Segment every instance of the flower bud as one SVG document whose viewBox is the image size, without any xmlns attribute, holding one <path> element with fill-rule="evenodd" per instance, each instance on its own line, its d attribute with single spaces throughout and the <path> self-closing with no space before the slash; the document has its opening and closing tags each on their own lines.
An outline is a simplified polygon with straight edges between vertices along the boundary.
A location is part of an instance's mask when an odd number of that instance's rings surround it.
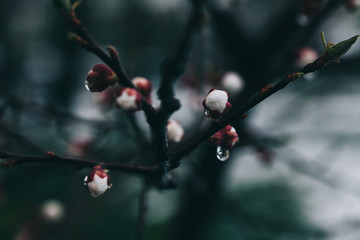
<svg viewBox="0 0 360 240">
<path fill-rule="evenodd" d="M 218 119 L 227 112 L 228 112 L 232 105 L 228 102 L 228 95 L 226 91 L 225 91 L 214 89 L 210 90 L 207 96 L 203 102 L 202 102 L 204 109 L 205 115 L 213 119 Z"/>
<path fill-rule="evenodd" d="M 180 124 L 177 121 L 173 120 L 169 120 L 167 126 L 167 131 L 168 141 L 170 142 L 174 142 L 176 143 L 182 141 L 184 134 L 184 130 Z"/>
<path fill-rule="evenodd" d="M 118 80 L 116 74 L 112 71 L 110 67 L 109 67 L 105 64 L 97 64 L 90 70 L 86 78 L 85 85 L 86 89 L 87 89 L 92 92 L 101 92 L 107 88 L 108 87 L 115 84 Z"/>
<path fill-rule="evenodd" d="M 84 184 L 87 186 L 91 196 L 96 197 L 97 197 L 104 193 L 107 189 L 111 188 L 112 185 L 110 180 L 110 176 L 107 174 L 108 170 L 104 169 L 99 165 L 98 165 L 94 167 L 93 168 L 89 175 L 86 176 L 84 180 Z"/>
<path fill-rule="evenodd" d="M 137 90 L 130 88 L 125 88 L 121 87 L 123 88 L 119 88 L 117 95 L 116 102 L 117 106 L 124 111 L 129 113 L 137 111 L 141 109 L 142 107 L 142 100 L 141 95 Z"/>
<path fill-rule="evenodd" d="M 304 47 L 299 50 L 297 54 L 297 59 L 295 63 L 296 67 L 298 68 L 302 68 L 306 66 L 306 65 L 315 61 L 319 56 L 317 52 L 313 49 L 309 47 Z"/>
<path fill-rule="evenodd" d="M 232 126 L 228 125 L 210 137 L 209 141 L 214 144 L 228 150 L 231 150 L 235 144 L 236 143 L 240 140 L 239 139 L 235 129 Z"/>
<path fill-rule="evenodd" d="M 65 210 L 63 204 L 60 202 L 56 200 L 48 200 L 48 201 L 41 205 L 41 214 L 44 219 L 51 222 L 56 222 L 62 220 L 65 214 Z"/>
<path fill-rule="evenodd" d="M 228 72 L 222 77 L 221 81 L 221 85 L 225 90 L 231 94 L 236 94 L 240 92 L 244 87 L 244 81 L 242 77 L 238 74 L 235 72 Z"/>
<path fill-rule="evenodd" d="M 146 99 L 150 104 L 151 102 L 151 98 L 152 84 L 148 79 L 141 77 L 136 77 L 132 79 L 132 82 L 138 90 Z"/>
</svg>

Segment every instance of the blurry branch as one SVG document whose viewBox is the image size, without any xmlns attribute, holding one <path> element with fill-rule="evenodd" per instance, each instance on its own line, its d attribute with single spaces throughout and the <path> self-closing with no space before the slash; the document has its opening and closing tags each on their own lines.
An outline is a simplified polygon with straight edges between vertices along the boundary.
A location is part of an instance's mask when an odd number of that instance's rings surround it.
<svg viewBox="0 0 360 240">
<path fill-rule="evenodd" d="M 211 125 L 207 130 L 190 140 L 177 150 L 170 155 L 170 169 L 178 168 L 181 158 L 194 150 L 197 146 L 227 125 L 246 117 L 245 113 L 270 96 L 284 88 L 291 83 L 308 73 L 314 72 L 322 68 L 332 62 L 339 62 L 338 58 L 347 52 L 356 41 L 359 36 L 358 35 L 334 45 L 330 42 L 326 44 L 324 52 L 318 59 L 302 68 L 300 71 L 292 73 L 274 85 L 268 85 L 265 87 L 253 97 L 249 99 L 247 103 L 231 112 L 218 122 Z M 324 40 L 323 33 L 322 34 L 323 41 Z"/>
<path fill-rule="evenodd" d="M 108 46 L 109 54 L 106 53 L 93 38 L 77 17 L 75 13 L 75 8 L 79 6 L 80 1 L 75 2 L 72 6 L 69 0 L 53 0 L 54 5 L 58 10 L 60 14 L 67 22 L 72 32 L 69 33 L 68 38 L 78 43 L 82 47 L 88 51 L 94 53 L 98 57 L 105 63 L 110 67 L 111 67 L 118 77 L 120 84 L 126 87 L 135 88 L 120 62 L 118 54 L 115 48 L 111 46 Z M 156 113 L 154 108 L 150 105 L 142 95 L 142 101 L 143 109 L 149 122 L 153 122 Z"/>
<path fill-rule="evenodd" d="M 174 111 L 176 111 L 180 106 L 178 102 L 174 97 L 174 90 L 173 86 L 176 80 L 185 73 L 186 66 L 188 62 L 191 50 L 194 40 L 194 36 L 200 29 L 204 20 L 203 5 L 203 0 L 190 0 L 192 5 L 191 14 L 188 20 L 185 33 L 183 38 L 175 52 L 170 56 L 161 64 L 160 69 L 161 76 L 162 80 L 160 87 L 158 91 L 158 95 L 162 103 L 162 107 L 161 112 L 165 112 L 164 114 L 168 116 Z"/>
<path fill-rule="evenodd" d="M 0 150 L 0 167 L 11 167 L 23 164 L 32 163 L 56 163 L 67 164 L 72 165 L 77 168 L 93 167 L 99 165 L 103 168 L 114 170 L 117 170 L 129 173 L 148 175 L 154 175 L 158 173 L 159 167 L 157 166 L 142 166 L 130 165 L 122 164 L 114 162 L 102 162 L 84 159 L 76 158 L 69 157 L 56 154 L 52 152 L 47 152 L 42 156 L 19 154 L 10 153 L 2 150 Z"/>
<path fill-rule="evenodd" d="M 135 240 L 141 240 L 143 239 L 145 224 L 145 217 L 147 209 L 147 201 L 148 193 L 150 189 L 150 186 L 146 179 L 145 182 L 144 182 L 139 196 L 138 209 L 137 225 L 136 230 L 136 235 Z"/>
<path fill-rule="evenodd" d="M 180 103 L 174 96 L 174 90 L 173 86 L 175 82 L 185 71 L 186 67 L 194 40 L 195 33 L 199 31 L 202 24 L 203 16 L 202 8 L 203 0 L 190 0 L 192 5 L 191 14 L 188 20 L 184 37 L 175 52 L 162 63 L 160 67 L 160 71 L 162 80 L 160 87 L 158 91 L 158 95 L 161 101 L 161 107 L 158 114 L 157 123 L 152 126 L 153 130 L 154 143 L 155 147 L 155 153 L 157 156 L 158 160 L 163 167 L 165 172 L 169 171 L 168 164 L 169 155 L 167 138 L 166 127 L 168 120 L 172 113 L 180 108 Z"/>
</svg>

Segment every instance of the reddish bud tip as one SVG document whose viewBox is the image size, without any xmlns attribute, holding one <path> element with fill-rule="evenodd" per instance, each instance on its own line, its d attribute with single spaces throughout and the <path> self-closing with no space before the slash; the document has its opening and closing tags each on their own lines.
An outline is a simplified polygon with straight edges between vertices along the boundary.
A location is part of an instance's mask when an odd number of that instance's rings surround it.
<svg viewBox="0 0 360 240">
<path fill-rule="evenodd" d="M 126 112 L 131 113 L 135 112 L 141 109 L 142 109 L 142 99 L 141 95 L 137 90 L 130 88 L 125 88 L 121 87 L 118 91 L 116 101 L 117 107 L 118 107 Z"/>
<path fill-rule="evenodd" d="M 108 175 L 108 170 L 104 169 L 99 165 L 98 165 L 94 167 L 93 168 L 90 173 L 86 176 L 84 180 L 84 184 L 87 186 L 91 196 L 96 197 L 100 196 L 102 194 L 108 189 L 112 186 L 109 174 Z"/>
<path fill-rule="evenodd" d="M 231 150 L 235 144 L 236 143 L 240 140 L 239 139 L 235 129 L 232 126 L 228 125 L 210 137 L 209 141 L 214 144 L 228 150 Z"/>
<path fill-rule="evenodd" d="M 111 70 L 111 68 L 104 64 L 97 64 L 90 70 L 86 78 L 85 85 L 85 86 L 89 91 L 94 92 L 99 92 L 103 91 L 108 87 L 115 84 L 117 81 L 117 77 L 115 73 Z"/>
</svg>

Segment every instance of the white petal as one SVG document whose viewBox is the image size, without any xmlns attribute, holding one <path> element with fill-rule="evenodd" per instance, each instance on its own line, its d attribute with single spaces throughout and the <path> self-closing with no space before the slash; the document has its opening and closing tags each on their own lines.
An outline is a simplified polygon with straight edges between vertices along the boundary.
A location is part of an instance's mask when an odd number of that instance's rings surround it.
<svg viewBox="0 0 360 240">
<path fill-rule="evenodd" d="M 108 179 L 107 177 L 101 178 L 97 175 L 95 174 L 92 182 L 88 183 L 87 185 L 90 192 L 90 195 L 94 197 L 97 197 L 105 192 L 108 188 Z"/>
<path fill-rule="evenodd" d="M 180 142 L 182 139 L 184 134 L 184 130 L 180 124 L 176 121 L 170 120 L 167 126 L 168 136 L 168 140 L 174 142 Z"/>
<path fill-rule="evenodd" d="M 226 104 L 228 101 L 228 96 L 226 92 L 221 90 L 214 90 L 210 92 L 206 98 L 205 103 L 206 107 L 210 110 L 213 111 L 215 110 L 220 112 L 221 114 L 226 108 Z"/>
<path fill-rule="evenodd" d="M 126 92 L 128 91 L 123 91 L 123 92 L 116 100 L 118 106 L 122 109 L 126 111 L 133 110 L 137 110 L 136 97 L 136 95 L 130 95 Z"/>
</svg>

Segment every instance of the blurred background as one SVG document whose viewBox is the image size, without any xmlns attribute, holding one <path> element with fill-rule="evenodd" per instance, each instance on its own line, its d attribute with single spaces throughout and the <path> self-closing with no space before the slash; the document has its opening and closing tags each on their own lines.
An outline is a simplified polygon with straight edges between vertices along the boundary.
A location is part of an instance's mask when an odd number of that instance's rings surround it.
<svg viewBox="0 0 360 240">
<path fill-rule="evenodd" d="M 224 162 L 217 161 L 215 147 L 206 142 L 183 160 L 181 166 L 172 172 L 178 184 L 178 189 L 161 191 L 154 188 L 149 192 L 144 239 L 278 239 L 282 240 L 305 239 L 355 240 L 360 238 L 360 147 L 360 83 L 360 44 L 356 43 L 342 59 L 341 64 L 332 63 L 324 69 L 297 81 L 251 110 L 247 119 L 234 125 L 241 140 L 230 153 L 230 158 Z M 0 148 L 10 152 L 28 154 L 42 154 L 46 151 L 103 161 L 114 161 L 133 164 L 152 164 L 145 156 L 138 162 L 133 162 L 134 157 L 150 155 L 152 150 L 143 147 L 142 141 L 150 142 L 150 133 L 142 112 L 135 113 L 133 118 L 120 111 L 100 93 L 91 93 L 84 88 L 85 77 L 94 64 L 100 63 L 99 59 L 66 39 L 68 26 L 60 17 L 49 0 L 20 0 L 8 1 L 0 0 Z M 330 0 L 208 0 L 205 4 L 202 30 L 194 35 L 194 43 L 186 71 L 176 84 L 176 97 L 181 100 L 182 108 L 172 116 L 185 128 L 185 141 L 206 127 L 210 122 L 204 115 L 201 103 L 209 90 L 214 87 L 227 90 L 235 108 L 269 83 L 276 82 L 321 55 L 323 48 L 319 32 L 324 31 L 328 41 L 339 42 L 360 33 L 360 11 L 355 10 L 360 1 Z M 29 164 L 0 170 L 0 238 L 6 240 L 115 239 L 135 239 L 138 200 L 143 180 L 139 177 L 110 170 L 113 188 L 98 198 L 92 198 L 82 183 L 90 169 L 78 169 L 63 165 Z M 77 12 L 80 19 L 101 46 L 114 45 L 119 51 L 121 60 L 130 77 L 142 76 L 148 78 L 154 84 L 153 103 L 157 108 L 156 90 L 160 83 L 159 64 L 175 50 L 183 37 L 192 4 L 186 0 L 84 0 Z M 138 121 L 146 138 L 141 140 L 131 127 L 131 121 Z"/>
</svg>

